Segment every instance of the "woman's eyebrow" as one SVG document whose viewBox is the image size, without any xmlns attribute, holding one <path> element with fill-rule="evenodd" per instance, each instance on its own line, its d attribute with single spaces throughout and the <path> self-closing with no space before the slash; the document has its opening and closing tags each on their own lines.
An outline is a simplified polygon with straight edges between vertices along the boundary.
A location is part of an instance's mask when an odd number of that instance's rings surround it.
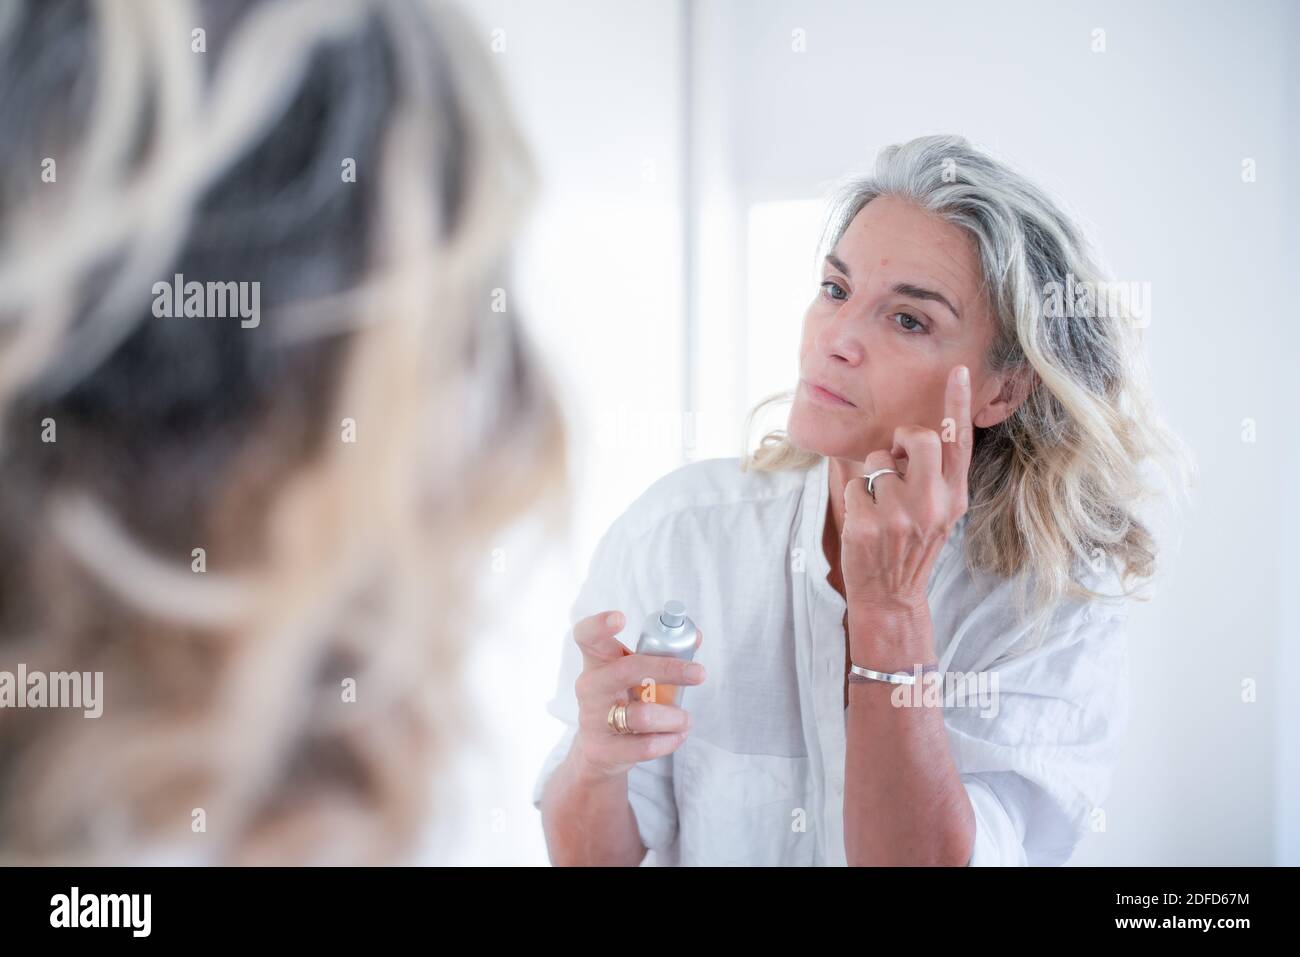
<svg viewBox="0 0 1300 957">
<path fill-rule="evenodd" d="M 939 302 L 943 305 L 959 320 L 961 319 L 959 312 L 943 295 L 935 291 L 911 283 L 901 282 L 896 284 L 891 288 L 894 294 L 905 296 L 916 299 Z M 851 271 L 848 265 L 832 252 L 825 257 L 825 261 L 852 279 Z"/>
<path fill-rule="evenodd" d="M 848 265 L 834 253 L 829 253 L 824 260 L 851 279 L 851 271 Z"/>
<path fill-rule="evenodd" d="M 896 294 L 912 298 L 939 302 L 943 305 L 960 321 L 960 315 L 957 310 L 941 293 L 908 283 L 896 283 L 891 290 Z"/>
</svg>

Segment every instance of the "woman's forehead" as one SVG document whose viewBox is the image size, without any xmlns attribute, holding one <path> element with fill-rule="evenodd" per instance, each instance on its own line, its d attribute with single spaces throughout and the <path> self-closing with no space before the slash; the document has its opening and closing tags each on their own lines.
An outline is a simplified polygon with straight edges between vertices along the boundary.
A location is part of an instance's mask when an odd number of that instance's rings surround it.
<svg viewBox="0 0 1300 957">
<path fill-rule="evenodd" d="M 937 285 L 944 294 L 955 297 L 958 310 L 965 316 L 967 306 L 975 302 L 982 282 L 978 249 L 973 238 L 959 227 L 926 210 L 894 197 L 882 197 L 865 205 L 855 216 L 836 245 L 835 254 L 848 268 L 850 278 L 859 283 L 881 283 L 892 286 L 900 281 L 920 286 Z"/>
<path fill-rule="evenodd" d="M 878 259 L 905 259 L 922 265 L 932 263 L 943 268 L 970 274 L 978 281 L 979 256 L 974 239 L 964 230 L 934 213 L 895 197 L 882 197 L 865 205 L 855 216 L 837 245 L 841 258 L 847 259 L 845 252 L 856 253 L 863 267 L 882 265 Z"/>
</svg>

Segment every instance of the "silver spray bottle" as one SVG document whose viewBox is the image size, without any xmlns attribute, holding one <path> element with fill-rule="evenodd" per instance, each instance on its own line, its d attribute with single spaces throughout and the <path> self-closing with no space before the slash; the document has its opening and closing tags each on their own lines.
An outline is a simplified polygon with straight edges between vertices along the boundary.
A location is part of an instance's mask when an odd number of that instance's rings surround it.
<svg viewBox="0 0 1300 957">
<path fill-rule="evenodd" d="M 686 614 L 686 607 L 681 601 L 668 600 L 661 611 L 652 612 L 644 621 L 636 647 L 636 653 L 674 657 L 687 662 L 691 661 L 699 644 L 699 633 L 694 623 Z M 681 707 L 686 686 L 660 686 L 656 687 L 655 700 L 659 703 L 672 704 Z"/>
</svg>

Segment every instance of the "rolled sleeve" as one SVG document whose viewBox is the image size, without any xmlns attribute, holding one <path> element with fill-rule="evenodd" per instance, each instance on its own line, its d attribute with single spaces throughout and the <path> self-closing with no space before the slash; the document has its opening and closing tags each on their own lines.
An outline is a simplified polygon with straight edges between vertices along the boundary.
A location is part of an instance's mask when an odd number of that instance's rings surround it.
<svg viewBox="0 0 1300 957">
<path fill-rule="evenodd" d="M 975 821 L 975 836 L 972 853 L 968 866 L 1023 866 L 1027 864 L 1026 856 L 1021 838 L 1008 814 L 991 788 L 974 775 L 963 775 L 962 780 L 973 809 Z"/>
<path fill-rule="evenodd" d="M 647 764 L 636 764 L 628 773 L 628 799 L 635 817 L 642 844 L 649 850 L 662 850 L 674 842 L 677 831 L 677 811 L 671 776 L 665 776 L 652 770 Z M 534 784 L 532 804 L 540 811 L 546 784 L 551 775 L 566 758 L 576 736 L 577 726 L 569 726 L 564 732 L 545 760 Z"/>
<path fill-rule="evenodd" d="M 663 850 L 675 841 L 678 829 L 677 807 L 674 794 L 672 776 L 658 773 L 645 764 L 638 764 L 631 769 L 628 776 L 628 788 L 629 802 L 635 814 L 642 843 L 649 850 Z"/>
<path fill-rule="evenodd" d="M 623 612 L 626 622 L 625 630 L 618 637 L 634 632 L 635 627 L 654 605 L 645 603 L 640 596 L 648 573 L 634 565 L 636 555 L 626 539 L 626 514 L 612 525 L 597 545 L 586 579 L 570 611 L 570 626 L 565 635 L 556 690 L 545 710 L 567 726 L 545 759 L 534 784 L 533 804 L 539 811 L 547 780 L 569 753 L 578 730 L 578 706 L 574 687 L 583 667 L 582 654 L 573 637 L 573 627 L 584 618 L 602 611 L 615 610 Z M 675 840 L 678 827 L 677 808 L 674 793 L 671 760 L 658 759 L 634 765 L 628 775 L 628 799 L 636 820 L 642 843 L 649 850 L 663 849 Z"/>
<path fill-rule="evenodd" d="M 563 732 L 560 739 L 545 759 L 535 782 L 532 801 L 534 807 L 540 811 L 543 796 L 547 782 L 552 774 L 564 760 L 568 754 L 577 733 L 577 726 L 569 726 Z"/>
<path fill-rule="evenodd" d="M 984 669 L 997 677 L 996 712 L 990 716 L 970 705 L 944 709 L 955 762 L 974 811 L 976 830 L 970 866 L 1063 865 L 1089 830 L 1093 814 L 1107 796 L 1128 714 L 1127 658 L 1123 612 L 1102 614 L 1088 607 L 1061 623 L 1046 639 L 1021 653 L 1005 655 Z"/>
</svg>

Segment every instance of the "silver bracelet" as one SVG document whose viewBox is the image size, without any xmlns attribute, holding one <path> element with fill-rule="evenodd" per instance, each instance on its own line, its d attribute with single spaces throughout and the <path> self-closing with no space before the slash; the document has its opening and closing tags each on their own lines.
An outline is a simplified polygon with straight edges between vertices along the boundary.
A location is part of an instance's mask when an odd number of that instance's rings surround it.
<svg viewBox="0 0 1300 957">
<path fill-rule="evenodd" d="M 865 679 L 870 679 L 895 684 L 915 684 L 916 677 L 914 672 L 900 671 L 892 673 L 886 673 L 860 667 L 851 663 L 850 672 L 850 681 L 854 674 Z M 921 667 L 922 674 L 938 670 L 938 664 L 928 664 Z"/>
</svg>

